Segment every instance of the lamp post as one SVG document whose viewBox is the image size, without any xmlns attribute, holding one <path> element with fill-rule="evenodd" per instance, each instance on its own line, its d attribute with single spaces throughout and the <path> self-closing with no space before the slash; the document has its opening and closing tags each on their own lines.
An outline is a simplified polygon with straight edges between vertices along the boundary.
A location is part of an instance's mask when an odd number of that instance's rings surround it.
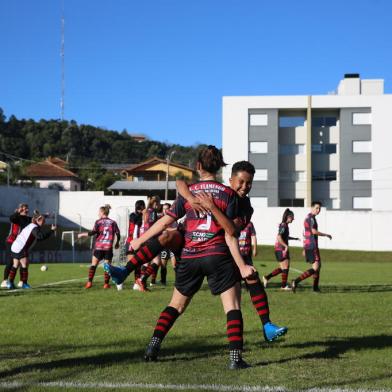
<svg viewBox="0 0 392 392">
<path fill-rule="evenodd" d="M 165 196 L 165 200 L 168 200 L 168 196 L 169 180 L 169 169 L 170 161 L 172 160 L 172 156 L 174 155 L 176 151 L 174 150 L 170 152 L 171 153 L 167 155 L 166 160 L 167 164 L 166 175 L 166 183 Z"/>
</svg>

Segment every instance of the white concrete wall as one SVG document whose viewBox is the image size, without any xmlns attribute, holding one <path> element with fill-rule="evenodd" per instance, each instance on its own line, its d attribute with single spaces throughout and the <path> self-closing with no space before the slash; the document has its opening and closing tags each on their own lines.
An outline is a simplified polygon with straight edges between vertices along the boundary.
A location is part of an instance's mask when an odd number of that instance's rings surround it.
<svg viewBox="0 0 392 392">
<path fill-rule="evenodd" d="M 40 189 L 41 188 L 48 188 L 52 185 L 58 184 L 58 185 L 62 186 L 65 191 L 80 191 L 81 187 L 81 186 L 80 182 L 72 180 L 50 179 L 52 180 L 37 180 L 36 182 Z"/>
<path fill-rule="evenodd" d="M 147 197 L 139 196 L 108 196 L 104 195 L 104 192 L 59 192 L 59 214 L 63 217 L 77 225 L 81 224 L 82 227 L 92 229 L 94 223 L 98 218 L 98 209 L 108 203 L 112 208 L 109 216 L 116 221 L 119 226 L 122 236 L 125 236 L 127 232 L 128 218 L 129 213 L 134 211 L 134 205 L 137 200 L 141 199 L 147 202 Z"/>
<path fill-rule="evenodd" d="M 392 218 L 392 212 L 356 211 L 333 211 L 323 209 L 317 218 L 320 232 L 331 234 L 334 238 L 331 240 L 321 236 L 319 242 L 320 248 L 337 249 L 362 250 L 392 251 L 392 242 L 390 238 L 388 226 L 389 222 Z M 281 207 L 277 208 L 260 208 L 256 207 L 254 213 L 252 221 L 256 227 L 258 243 L 266 245 L 271 245 L 275 243 L 278 226 L 281 220 L 285 208 Z M 302 239 L 303 229 L 303 222 L 309 210 L 306 208 L 298 208 L 292 207 L 295 214 L 295 220 L 290 226 L 290 235 L 294 237 L 298 237 Z M 302 242 L 295 241 L 291 241 L 291 246 L 302 246 Z"/>
</svg>

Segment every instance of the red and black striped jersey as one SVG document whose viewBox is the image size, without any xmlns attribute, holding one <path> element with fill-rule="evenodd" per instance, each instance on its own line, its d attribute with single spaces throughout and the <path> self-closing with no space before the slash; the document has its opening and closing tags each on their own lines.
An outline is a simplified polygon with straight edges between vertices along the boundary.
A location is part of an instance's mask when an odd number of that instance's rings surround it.
<svg viewBox="0 0 392 392">
<path fill-rule="evenodd" d="M 158 219 L 158 214 L 156 210 L 152 208 L 147 208 L 146 212 L 144 214 L 142 226 L 141 230 L 141 234 L 147 231 Z"/>
<path fill-rule="evenodd" d="M 14 242 L 18 235 L 25 227 L 31 223 L 31 217 L 25 215 L 21 215 L 17 212 L 10 216 L 10 220 L 11 224 L 9 233 L 6 239 L 6 243 L 11 244 Z"/>
<path fill-rule="evenodd" d="M 278 231 L 278 237 L 280 235 L 282 239 L 286 244 L 287 246 L 289 243 L 289 227 L 287 223 L 283 222 L 281 223 L 280 223 Z M 274 247 L 275 251 L 284 251 L 285 249 L 281 243 L 280 243 L 277 238 Z"/>
<path fill-rule="evenodd" d="M 252 240 L 251 242 L 252 236 L 256 236 L 256 232 L 254 226 L 252 222 L 249 222 L 246 226 L 240 233 L 238 240 L 240 252 L 242 256 L 248 256 L 251 254 L 252 244 Z"/>
<path fill-rule="evenodd" d="M 131 213 L 129 217 L 128 234 L 126 242 L 128 244 L 140 236 L 140 230 L 142 223 L 142 214 L 134 212 L 132 213 Z"/>
<path fill-rule="evenodd" d="M 115 239 L 115 235 L 119 236 L 120 232 L 117 223 L 113 220 L 109 218 L 103 218 L 96 221 L 93 230 L 88 234 L 96 236 L 94 244 L 94 250 L 108 250 L 112 249 L 114 240 Z"/>
<path fill-rule="evenodd" d="M 198 214 L 180 194 L 166 214 L 177 220 L 187 215 L 184 223 L 185 239 L 185 244 L 182 254 L 182 258 L 190 258 L 203 257 L 211 255 L 230 254 L 230 253 L 225 241 L 225 232 L 215 219 L 211 214 L 203 215 Z M 226 186 L 215 181 L 201 181 L 189 186 L 189 189 L 193 195 L 202 192 L 212 195 L 216 206 L 232 220 L 237 216 L 237 197 L 234 191 Z"/>
<path fill-rule="evenodd" d="M 316 220 L 316 216 L 311 213 L 309 213 L 306 217 L 304 223 L 304 231 L 303 235 L 304 239 L 303 241 L 304 249 L 310 250 L 313 249 L 317 249 L 318 247 L 318 236 L 312 233 L 312 229 L 318 230 L 318 224 Z"/>
</svg>

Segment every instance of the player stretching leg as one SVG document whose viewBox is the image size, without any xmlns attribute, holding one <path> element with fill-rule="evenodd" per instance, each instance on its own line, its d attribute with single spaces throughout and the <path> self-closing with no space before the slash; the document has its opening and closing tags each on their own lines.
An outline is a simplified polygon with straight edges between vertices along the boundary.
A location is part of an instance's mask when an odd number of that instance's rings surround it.
<svg viewBox="0 0 392 392">
<path fill-rule="evenodd" d="M 56 230 L 56 226 L 52 225 L 50 231 L 42 228 L 45 222 L 45 217 L 36 210 L 33 215 L 31 223 L 26 226 L 20 233 L 12 244 L 11 249 L 11 254 L 13 258 L 13 265 L 10 271 L 7 283 L 7 289 L 15 289 L 14 281 L 18 267 L 20 266 L 21 270 L 22 288 L 27 289 L 31 288 L 27 282 L 28 278 L 28 273 L 29 257 L 28 259 L 29 250 L 36 241 L 41 241 L 47 238 Z"/>
<path fill-rule="evenodd" d="M 276 259 L 279 263 L 279 268 L 274 269 L 271 273 L 263 277 L 264 287 L 267 287 L 268 281 L 273 277 L 281 273 L 281 290 L 286 291 L 291 291 L 291 287 L 287 283 L 289 271 L 290 262 L 289 245 L 289 240 L 299 240 L 299 238 L 289 236 L 289 229 L 288 225 L 294 220 L 294 212 L 287 208 L 284 212 L 281 222 L 279 226 L 278 233 L 275 244 L 275 255 Z"/>
<path fill-rule="evenodd" d="M 251 205 L 250 200 L 247 196 L 252 187 L 253 180 L 255 169 L 253 165 L 246 161 L 235 162 L 232 168 L 230 183 L 231 189 L 235 191 L 238 197 L 238 214 L 234 222 L 238 232 L 246 227 L 250 221 L 253 214 L 253 209 Z M 287 334 L 288 327 L 280 327 L 274 324 L 270 320 L 270 314 L 269 310 L 268 297 L 263 285 L 258 275 L 253 275 L 252 277 L 245 280 L 251 299 L 255 309 L 261 320 L 263 333 L 265 340 L 270 341 L 276 340 L 278 337 Z M 184 186 L 185 182 L 177 181 L 180 194 L 187 193 L 187 199 L 194 209 L 198 209 L 198 204 L 210 211 L 214 208 L 213 214 L 216 211 L 215 204 L 200 194 L 195 198 L 188 194 Z M 244 259 L 247 264 L 254 265 L 250 255 Z"/>
<path fill-rule="evenodd" d="M 316 220 L 316 217 L 320 212 L 322 204 L 320 201 L 313 201 L 311 205 L 311 211 L 307 216 L 304 222 L 304 255 L 307 262 L 312 264 L 313 266 L 290 283 L 294 294 L 298 284 L 298 283 L 307 278 L 313 275 L 313 292 L 320 293 L 319 285 L 319 281 L 321 265 L 321 261 L 318 243 L 318 236 L 324 236 L 332 240 L 332 235 L 318 231 L 318 224 Z"/>
<path fill-rule="evenodd" d="M 88 275 L 88 281 L 84 287 L 89 290 L 92 286 L 93 279 L 98 265 L 101 260 L 104 260 L 104 264 L 111 264 L 113 256 L 113 245 L 115 235 L 117 239 L 115 246 L 115 250 L 119 248 L 120 232 L 116 222 L 108 217 L 111 208 L 110 205 L 106 205 L 99 208 L 99 212 L 98 213 L 99 219 L 95 222 L 93 230 L 89 232 L 79 233 L 78 238 L 88 237 L 89 236 L 96 236 L 92 260 Z M 104 289 L 109 289 L 110 287 L 109 283 L 110 277 L 105 270 L 104 277 Z"/>
<path fill-rule="evenodd" d="M 11 255 L 11 247 L 18 235 L 27 225 L 31 223 L 31 217 L 28 216 L 29 208 L 27 204 L 23 203 L 18 205 L 18 207 L 13 214 L 9 218 L 11 223 L 10 230 L 9 234 L 6 239 L 6 264 L 4 270 L 3 281 L 1 284 L 1 288 L 6 288 L 9 274 L 13 265 L 13 259 Z M 21 277 L 21 283 L 23 280 L 21 275 Z M 22 272 L 22 269 L 19 271 Z"/>
</svg>

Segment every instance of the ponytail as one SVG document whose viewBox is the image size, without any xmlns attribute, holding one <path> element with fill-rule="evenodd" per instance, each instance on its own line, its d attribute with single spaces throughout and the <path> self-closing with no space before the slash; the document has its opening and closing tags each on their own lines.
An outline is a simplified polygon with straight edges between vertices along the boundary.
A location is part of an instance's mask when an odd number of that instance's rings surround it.
<svg viewBox="0 0 392 392">
<path fill-rule="evenodd" d="M 108 216 L 111 208 L 113 208 L 108 204 L 103 205 L 105 206 L 100 207 L 101 212 L 102 211 L 104 215 Z"/>
<path fill-rule="evenodd" d="M 286 209 L 283 214 L 282 219 L 282 223 L 286 223 L 288 217 L 290 216 L 294 216 L 293 210 L 292 212 L 289 208 L 286 208 Z"/>
</svg>

